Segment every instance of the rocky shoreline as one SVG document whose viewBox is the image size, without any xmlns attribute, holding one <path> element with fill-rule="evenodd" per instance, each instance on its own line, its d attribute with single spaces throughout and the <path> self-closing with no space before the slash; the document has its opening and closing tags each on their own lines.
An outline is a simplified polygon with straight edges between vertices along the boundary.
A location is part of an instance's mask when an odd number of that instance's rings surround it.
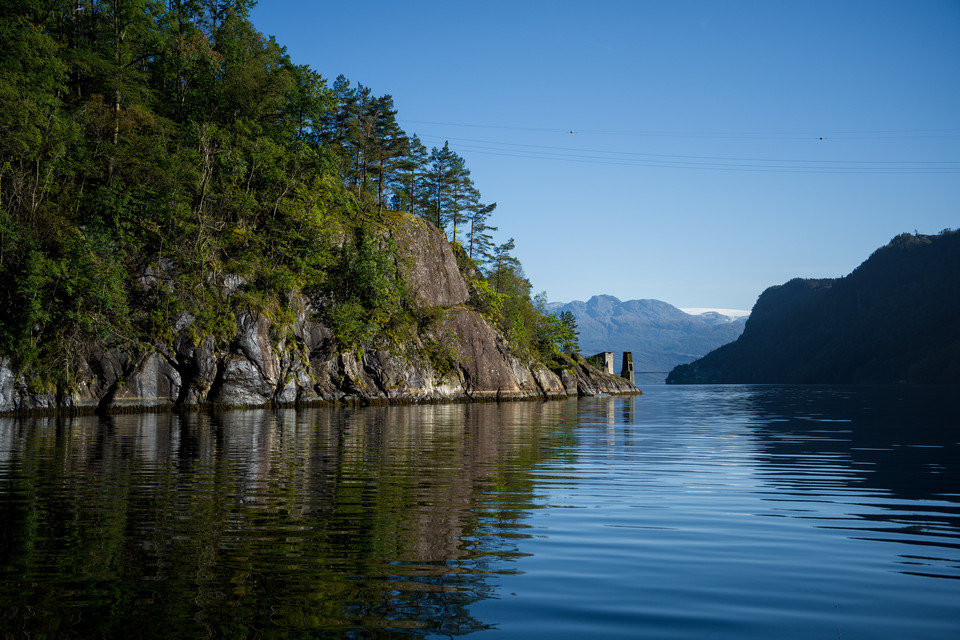
<svg viewBox="0 0 960 640">
<path fill-rule="evenodd" d="M 399 346 L 375 341 L 363 349 L 340 351 L 334 333 L 320 319 L 322 302 L 299 295 L 290 297 L 297 316 L 292 327 L 279 327 L 263 312 L 248 308 L 236 312 L 236 333 L 228 344 L 217 345 L 212 336 L 197 336 L 189 313 L 177 317 L 171 332 L 173 340 L 133 352 L 120 342 L 88 345 L 75 385 L 69 389 L 50 389 L 13 367 L 9 359 L 0 359 L 0 414 L 42 412 L 108 412 L 215 407 L 251 407 L 506 400 L 639 393 L 639 388 L 621 377 L 602 372 L 576 354 L 552 371 L 542 364 L 527 364 L 511 354 L 504 340 L 485 318 L 467 306 L 468 289 L 444 234 L 412 215 L 390 235 L 397 248 L 397 271 L 420 309 L 428 309 L 437 321 Z M 162 272 L 139 275 L 140 287 L 164 286 Z"/>
<path fill-rule="evenodd" d="M 290 401 L 272 401 L 249 403 L 229 403 L 210 401 L 190 404 L 178 402 L 170 402 L 170 398 L 127 395 L 122 402 L 110 401 L 86 402 L 74 395 L 56 395 L 48 393 L 34 393 L 24 389 L 22 379 L 10 384 L 10 368 L 0 369 L 0 381 L 4 386 L 0 404 L 0 417 L 27 416 L 75 415 L 210 411 L 254 409 L 295 409 L 321 407 L 382 406 L 396 405 L 542 401 L 601 395 L 643 395 L 639 388 L 615 376 L 597 376 L 596 369 L 587 365 L 590 371 L 580 375 L 576 372 L 556 376 L 567 384 L 562 391 L 550 390 L 524 390 L 517 392 L 506 391 L 473 393 L 381 395 L 341 394 L 336 397 L 315 397 Z"/>
</svg>

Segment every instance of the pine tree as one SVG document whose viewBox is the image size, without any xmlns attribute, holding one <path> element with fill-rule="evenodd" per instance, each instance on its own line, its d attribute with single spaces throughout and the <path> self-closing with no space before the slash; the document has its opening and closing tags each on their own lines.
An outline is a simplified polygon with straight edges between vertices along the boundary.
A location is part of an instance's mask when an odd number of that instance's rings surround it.
<svg viewBox="0 0 960 640">
<path fill-rule="evenodd" d="M 405 138 L 402 151 L 397 164 L 397 179 L 392 200 L 392 205 L 395 210 L 404 210 L 422 217 L 427 217 L 429 195 L 425 183 L 429 153 L 416 134 L 410 139 Z"/>
<path fill-rule="evenodd" d="M 324 120 L 329 109 L 331 99 L 327 93 L 325 80 L 307 65 L 296 65 L 288 64 L 288 70 L 293 81 L 284 108 L 284 116 L 291 126 L 290 136 L 294 139 L 311 143 L 315 145 L 320 143 Z"/>
<path fill-rule="evenodd" d="M 433 148 L 428 159 L 428 168 L 426 176 L 426 184 L 429 190 L 429 215 L 438 228 L 445 231 L 449 216 L 450 201 L 455 181 L 457 177 L 456 168 L 458 156 L 449 147 L 449 143 L 446 141 L 442 149 Z"/>
<path fill-rule="evenodd" d="M 407 144 L 405 135 L 396 120 L 397 111 L 394 109 L 392 96 L 384 95 L 373 102 L 369 115 L 371 122 L 370 148 L 369 155 L 377 186 L 377 199 L 378 214 L 381 213 L 384 205 L 386 190 L 399 179 L 397 173 L 402 162 L 403 155 Z"/>
<path fill-rule="evenodd" d="M 511 254 L 515 247 L 514 239 L 510 238 L 508 241 L 494 248 L 493 255 L 488 272 L 488 280 L 491 280 L 496 293 L 503 293 L 504 286 L 509 275 L 520 267 L 520 261 Z"/>
<path fill-rule="evenodd" d="M 357 88 L 352 95 L 352 101 L 348 104 L 347 135 L 347 148 L 350 159 L 350 167 L 347 172 L 348 183 L 352 188 L 358 199 L 367 188 L 370 144 L 369 143 L 372 125 L 371 116 L 371 104 L 373 100 L 370 88 L 358 83 Z"/>
<path fill-rule="evenodd" d="M 571 311 L 566 310 L 559 313 L 559 321 L 562 327 L 559 338 L 559 345 L 561 352 L 568 354 L 576 353 L 580 351 L 578 326 L 575 317 Z"/>
<path fill-rule="evenodd" d="M 468 257 L 480 263 L 486 262 L 492 257 L 491 250 L 493 246 L 492 236 L 488 232 L 497 230 L 497 227 L 487 225 L 487 220 L 497 206 L 497 202 L 488 205 L 480 203 L 480 191 L 475 190 L 473 199 L 470 203 L 468 216 L 470 227 L 467 233 L 468 243 Z"/>
<path fill-rule="evenodd" d="M 479 193 L 470 178 L 470 171 L 466 168 L 464 159 L 454 153 L 454 160 L 452 164 L 453 173 L 448 204 L 448 218 L 452 227 L 451 242 L 457 242 L 457 236 L 462 224 L 467 221 L 470 203 L 479 198 Z"/>
<path fill-rule="evenodd" d="M 347 175 L 352 165 L 348 140 L 351 122 L 356 110 L 356 91 L 351 87 L 351 83 L 342 73 L 335 80 L 332 86 L 332 107 L 326 114 L 322 120 L 321 142 L 332 149 L 339 162 L 339 172 L 345 184 L 347 183 Z"/>
</svg>

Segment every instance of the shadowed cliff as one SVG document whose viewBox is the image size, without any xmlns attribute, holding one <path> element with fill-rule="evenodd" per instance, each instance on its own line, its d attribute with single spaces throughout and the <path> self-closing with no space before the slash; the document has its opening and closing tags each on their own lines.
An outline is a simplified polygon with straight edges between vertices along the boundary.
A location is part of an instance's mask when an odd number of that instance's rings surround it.
<svg viewBox="0 0 960 640">
<path fill-rule="evenodd" d="M 767 289 L 758 300 L 740 338 L 687 365 L 677 366 L 667 378 L 667 383 L 960 383 L 960 333 L 957 329 L 957 318 L 960 313 L 960 232 L 947 230 L 936 236 L 902 234 L 877 251 L 849 275 L 838 279 L 798 279 Z"/>
</svg>

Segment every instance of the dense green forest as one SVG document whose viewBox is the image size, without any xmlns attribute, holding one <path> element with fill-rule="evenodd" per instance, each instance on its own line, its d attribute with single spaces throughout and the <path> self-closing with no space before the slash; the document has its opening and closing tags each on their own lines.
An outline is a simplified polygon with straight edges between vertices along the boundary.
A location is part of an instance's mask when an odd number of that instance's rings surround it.
<svg viewBox="0 0 960 640">
<path fill-rule="evenodd" d="M 496 245 L 490 220 L 496 205 L 483 200 L 463 160 L 448 145 L 430 150 L 398 126 L 393 98 L 339 76 L 331 84 L 312 69 L 291 60 L 282 45 L 258 32 L 248 18 L 252 0 L 0 0 L 0 285 L 0 354 L 47 382 L 69 385 L 84 345 L 111 340 L 134 349 L 168 339 L 179 313 L 194 316 L 193 331 L 226 342 L 235 331 L 235 311 L 242 306 L 260 309 L 281 325 L 289 317 L 294 292 L 325 300 L 322 313 L 344 349 L 375 339 L 400 340 L 430 315 L 414 308 L 391 266 L 391 248 L 381 232 L 403 211 L 419 215 L 447 233 L 470 283 L 470 303 L 494 323 L 521 357 L 547 360 L 576 349 L 575 325 L 545 312 L 543 296 L 534 300 L 511 241 Z M 147 277 L 164 281 L 158 288 L 136 285 Z"/>
</svg>

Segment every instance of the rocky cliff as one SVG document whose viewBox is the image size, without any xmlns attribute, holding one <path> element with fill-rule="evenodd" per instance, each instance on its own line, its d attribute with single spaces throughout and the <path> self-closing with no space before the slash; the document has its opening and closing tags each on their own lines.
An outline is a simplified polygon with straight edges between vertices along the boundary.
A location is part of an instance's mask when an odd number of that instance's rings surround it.
<svg viewBox="0 0 960 640">
<path fill-rule="evenodd" d="M 433 401 L 538 398 L 637 392 L 636 387 L 620 377 L 606 375 L 575 355 L 563 368 L 552 371 L 540 364 L 527 364 L 512 355 L 504 341 L 487 320 L 466 305 L 469 293 L 452 251 L 443 234 L 419 218 L 409 216 L 388 232 L 395 249 L 396 269 L 414 304 L 429 311 L 434 321 L 400 345 L 375 340 L 361 349 L 343 350 L 320 313 L 325 300 L 298 294 L 291 299 L 296 314 L 292 326 L 279 326 L 267 313 L 247 307 L 236 312 L 236 333 L 230 341 L 220 344 L 210 335 L 196 335 L 195 319 L 185 313 L 178 317 L 166 340 L 135 351 L 117 341 L 88 346 L 75 386 L 52 389 L 16 370 L 8 359 L 0 359 L 0 412 L 39 410 L 114 410 L 205 406 L 255 406 L 360 402 L 429 402 Z M 163 286 L 163 274 L 155 269 L 138 274 L 143 286 Z"/>
</svg>

